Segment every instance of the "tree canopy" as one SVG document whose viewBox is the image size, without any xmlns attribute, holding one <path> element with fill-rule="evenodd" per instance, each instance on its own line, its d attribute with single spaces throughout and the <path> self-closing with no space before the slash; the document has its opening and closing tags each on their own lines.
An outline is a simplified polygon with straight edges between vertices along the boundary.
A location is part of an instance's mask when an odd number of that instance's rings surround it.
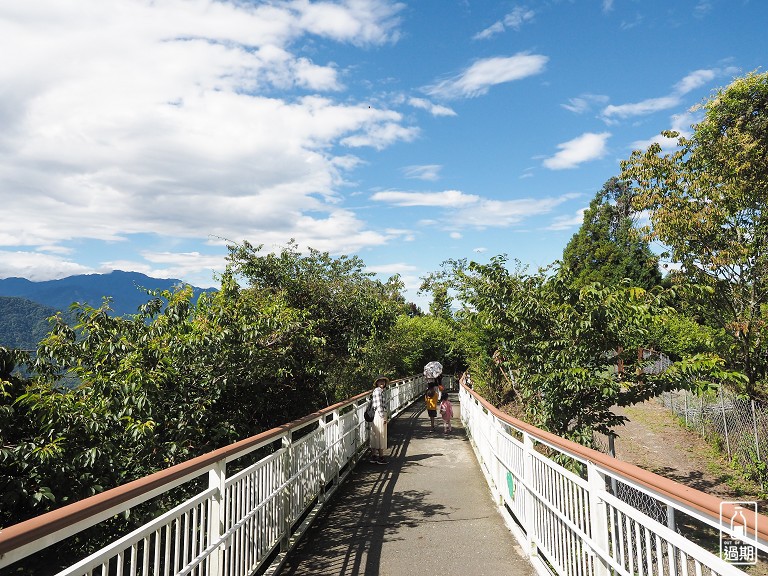
<svg viewBox="0 0 768 576">
<path fill-rule="evenodd" d="M 722 360 L 715 354 L 705 352 L 689 355 L 676 361 L 663 373 L 651 374 L 644 369 L 657 358 L 637 354 L 639 350 L 653 348 L 655 335 L 651 328 L 672 312 L 667 303 L 674 293 L 664 289 L 645 290 L 625 282 L 615 286 L 603 286 L 597 283 L 578 289 L 558 275 L 552 275 L 543 270 L 532 275 L 519 265 L 510 272 L 505 256 L 497 256 L 488 264 L 457 262 L 452 263 L 459 299 L 466 304 L 461 314 L 483 333 L 479 341 L 484 347 L 483 353 L 471 359 L 473 374 L 480 380 L 506 389 L 504 396 L 492 393 L 499 404 L 516 400 L 528 422 L 585 444 L 590 444 L 595 430 L 606 433 L 625 419 L 613 412 L 613 406 L 627 406 L 653 397 L 666 390 L 695 385 L 705 387 L 715 382 L 739 377 L 724 368 Z"/>
<path fill-rule="evenodd" d="M 622 165 L 621 178 L 632 183 L 633 206 L 638 210 L 649 210 L 651 223 L 645 230 L 648 238 L 657 239 L 669 248 L 669 257 L 682 268 L 680 279 L 705 285 L 711 289 L 707 314 L 723 328 L 731 338 L 731 349 L 723 352 L 748 378 L 747 392 L 753 394 L 766 387 L 766 373 L 768 369 L 768 328 L 765 321 L 768 310 L 768 217 L 765 210 L 768 200 L 768 74 L 752 73 L 736 80 L 702 105 L 704 119 L 694 126 L 690 137 L 667 131 L 664 136 L 677 139 L 677 149 L 665 154 L 657 142 L 644 151 L 635 151 Z"/>
<path fill-rule="evenodd" d="M 658 259 L 651 251 L 646 241 L 638 236 L 635 229 L 636 213 L 632 210 L 628 184 L 614 177 L 607 181 L 591 202 L 583 217 L 583 223 L 564 249 L 561 269 L 570 276 L 575 286 L 580 287 L 596 282 L 606 285 L 616 285 L 629 278 L 634 285 L 648 289 L 659 284 L 662 278 L 658 266 Z"/>
</svg>

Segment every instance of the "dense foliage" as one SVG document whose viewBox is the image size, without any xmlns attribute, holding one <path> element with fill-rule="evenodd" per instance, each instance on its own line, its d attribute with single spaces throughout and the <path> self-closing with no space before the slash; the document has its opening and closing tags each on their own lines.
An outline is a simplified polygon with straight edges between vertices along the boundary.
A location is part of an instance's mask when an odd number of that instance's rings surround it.
<svg viewBox="0 0 768 576">
<path fill-rule="evenodd" d="M 519 266 L 511 273 L 505 257 L 499 255 L 488 264 L 457 262 L 452 263 L 456 290 L 465 307 L 462 314 L 468 322 L 482 332 L 482 353 L 470 360 L 476 383 L 498 403 L 516 402 L 529 422 L 585 444 L 591 444 L 594 430 L 606 433 L 624 420 L 613 412 L 614 406 L 625 406 L 648 399 L 666 390 L 694 385 L 705 387 L 716 381 L 738 378 L 738 374 L 726 371 L 719 356 L 705 353 L 686 355 L 662 373 L 649 373 L 646 369 L 657 357 L 637 353 L 655 347 L 653 326 L 662 326 L 672 311 L 666 304 L 673 294 L 660 288 L 650 291 L 626 283 L 611 287 L 594 284 L 578 289 L 566 278 L 541 271 L 532 275 Z"/>
</svg>

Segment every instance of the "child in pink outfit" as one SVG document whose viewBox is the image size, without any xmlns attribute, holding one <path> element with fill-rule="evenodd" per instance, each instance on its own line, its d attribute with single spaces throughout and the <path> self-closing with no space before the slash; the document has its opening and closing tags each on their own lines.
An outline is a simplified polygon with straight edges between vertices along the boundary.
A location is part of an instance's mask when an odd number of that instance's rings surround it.
<svg viewBox="0 0 768 576">
<path fill-rule="evenodd" d="M 451 420 L 453 416 L 453 408 L 447 392 L 443 392 L 441 395 L 439 408 L 441 416 L 443 420 L 444 428 L 444 433 L 448 433 L 452 431 Z"/>
</svg>

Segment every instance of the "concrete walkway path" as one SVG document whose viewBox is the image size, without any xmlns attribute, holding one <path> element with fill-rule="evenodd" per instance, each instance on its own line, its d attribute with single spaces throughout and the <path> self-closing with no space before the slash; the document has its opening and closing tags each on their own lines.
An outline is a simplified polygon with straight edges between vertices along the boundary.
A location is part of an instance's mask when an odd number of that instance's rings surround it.
<svg viewBox="0 0 768 576">
<path fill-rule="evenodd" d="M 386 467 L 362 461 L 321 513 L 294 551 L 290 553 L 279 574 L 283 576 L 296 575 L 467 576 L 533 576 L 534 572 L 497 510 L 459 418 L 460 407 L 454 393 L 453 434 L 443 435 L 440 417 L 433 433 L 422 402 L 418 402 L 389 424 L 389 462 Z"/>
</svg>

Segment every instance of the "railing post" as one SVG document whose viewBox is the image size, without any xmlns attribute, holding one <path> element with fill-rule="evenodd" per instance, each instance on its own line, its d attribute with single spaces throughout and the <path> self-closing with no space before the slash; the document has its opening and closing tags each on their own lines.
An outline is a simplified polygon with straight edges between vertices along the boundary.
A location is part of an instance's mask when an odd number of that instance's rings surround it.
<svg viewBox="0 0 768 576">
<path fill-rule="evenodd" d="M 289 548 L 289 544 L 291 528 L 291 494 L 292 486 L 291 479 L 293 474 L 292 465 L 293 461 L 292 434 L 289 430 L 282 438 L 282 446 L 284 450 L 283 457 L 283 488 L 281 501 L 282 519 L 282 535 L 280 543 L 281 552 L 287 552 Z"/>
<path fill-rule="evenodd" d="M 216 490 L 212 496 L 209 520 L 209 542 L 213 543 L 220 539 L 225 530 L 226 511 L 225 498 L 226 466 L 226 460 L 218 460 L 209 471 L 208 475 L 209 483 L 209 488 L 215 488 Z M 208 573 L 211 576 L 218 576 L 223 573 L 224 563 L 226 548 L 226 542 L 221 542 L 217 548 L 217 552 L 211 556 L 211 562 Z"/>
<path fill-rule="evenodd" d="M 677 565 L 678 549 L 670 543 L 668 543 L 669 571 L 670 576 L 677 576 L 678 572 Z M 667 528 L 676 532 L 675 508 L 671 505 L 667 504 Z"/>
<path fill-rule="evenodd" d="M 355 403 L 353 406 L 353 415 L 354 433 L 353 440 L 354 444 L 353 463 L 356 465 L 359 459 L 361 450 L 363 443 L 360 428 L 361 430 L 360 412 L 358 407 Z"/>
<path fill-rule="evenodd" d="M 341 451 L 343 447 L 342 439 L 343 435 L 340 413 L 337 408 L 333 413 L 332 423 L 333 427 L 333 446 L 332 453 L 334 456 L 334 466 L 333 470 L 334 476 L 334 485 L 337 487 L 340 481 L 341 457 Z"/>
<path fill-rule="evenodd" d="M 327 431 L 328 425 L 326 421 L 327 416 L 323 416 L 318 422 L 318 426 L 322 433 L 322 448 L 323 452 L 322 463 L 318 476 L 319 485 L 318 488 L 318 499 L 322 504 L 325 500 L 325 488 L 327 483 L 328 471 L 330 467 L 331 452 L 332 448 L 329 448 L 327 437 L 328 429 Z"/>
<path fill-rule="evenodd" d="M 532 488 L 534 485 L 533 479 L 534 473 L 534 446 L 532 437 L 527 432 L 523 432 L 523 446 L 524 450 L 523 471 L 523 485 L 525 488 L 524 511 L 524 525 L 526 536 L 526 552 L 530 557 L 537 556 L 536 533 L 536 527 L 534 507 L 535 506 Z"/>
<path fill-rule="evenodd" d="M 609 554 L 609 529 L 607 515 L 607 507 L 605 499 L 606 491 L 606 484 L 605 475 L 591 462 L 587 462 L 587 468 L 589 489 L 590 519 L 591 538 L 596 548 L 595 576 L 608 576 L 611 572 L 606 558 Z"/>
</svg>

